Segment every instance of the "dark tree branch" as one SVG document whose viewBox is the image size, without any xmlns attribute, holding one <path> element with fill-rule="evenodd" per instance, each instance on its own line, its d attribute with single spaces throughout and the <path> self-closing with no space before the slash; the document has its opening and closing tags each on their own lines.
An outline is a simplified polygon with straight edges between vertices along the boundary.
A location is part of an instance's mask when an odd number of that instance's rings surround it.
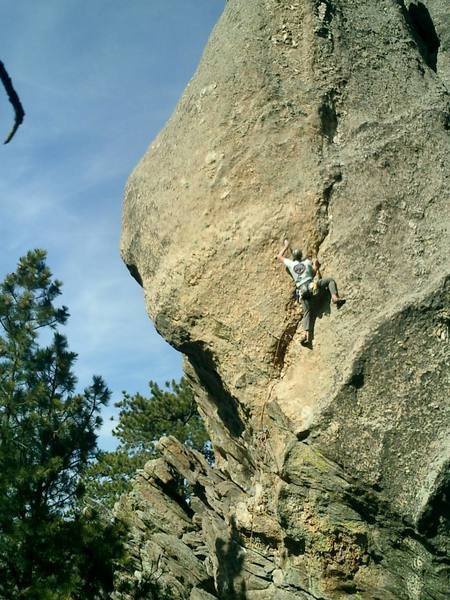
<svg viewBox="0 0 450 600">
<path fill-rule="evenodd" d="M 9 143 L 15 134 L 18 128 L 23 121 L 25 113 L 20 100 L 14 88 L 11 80 L 2 62 L 0 60 L 0 79 L 2 82 L 9 100 L 13 107 L 15 112 L 15 119 L 14 124 L 4 143 L 5 144 Z"/>
</svg>

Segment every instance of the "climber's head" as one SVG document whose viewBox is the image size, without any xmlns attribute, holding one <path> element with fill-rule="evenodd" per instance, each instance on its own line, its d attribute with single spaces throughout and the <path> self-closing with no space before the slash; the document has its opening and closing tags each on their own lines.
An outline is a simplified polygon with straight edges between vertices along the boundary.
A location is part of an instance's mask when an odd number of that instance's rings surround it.
<svg viewBox="0 0 450 600">
<path fill-rule="evenodd" d="M 302 259 L 302 251 L 299 249 L 294 249 L 292 252 L 293 259 L 299 261 L 303 260 Z"/>
</svg>

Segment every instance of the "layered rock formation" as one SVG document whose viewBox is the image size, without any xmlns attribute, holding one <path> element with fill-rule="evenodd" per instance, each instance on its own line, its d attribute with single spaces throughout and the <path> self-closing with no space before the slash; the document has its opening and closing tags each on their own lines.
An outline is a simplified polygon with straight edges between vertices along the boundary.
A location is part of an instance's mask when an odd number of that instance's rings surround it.
<svg viewBox="0 0 450 600">
<path fill-rule="evenodd" d="M 216 454 L 215 468 L 171 439 L 161 441 L 165 458 L 149 463 L 118 511 L 132 522 L 136 575 L 127 578 L 131 590 L 136 582 L 155 581 L 174 598 L 289 598 L 443 599 L 449 596 L 450 393 L 449 294 L 450 23 L 447 1 L 405 2 L 396 0 L 229 0 L 198 68 L 170 120 L 128 180 L 121 253 L 132 274 L 143 285 L 148 311 L 159 332 L 186 356 L 186 370 L 195 387 Z M 299 346 L 300 309 L 293 300 L 290 279 L 274 259 L 285 236 L 322 260 L 325 275 L 333 274 L 349 301 L 338 314 L 325 301 L 316 322 L 313 350 Z M 193 495 L 190 505 L 178 496 L 173 483 L 180 475 L 189 482 Z"/>
</svg>

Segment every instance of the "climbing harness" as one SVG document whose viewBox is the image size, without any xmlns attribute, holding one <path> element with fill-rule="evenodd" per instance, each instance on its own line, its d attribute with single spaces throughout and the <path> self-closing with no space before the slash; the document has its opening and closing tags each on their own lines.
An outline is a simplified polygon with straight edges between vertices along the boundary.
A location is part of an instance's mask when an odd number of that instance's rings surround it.
<svg viewBox="0 0 450 600">
<path fill-rule="evenodd" d="M 314 279 L 309 288 L 309 289 L 312 294 L 313 295 L 317 295 L 319 292 L 318 279 Z"/>
<path fill-rule="evenodd" d="M 296 296 L 299 301 L 304 297 L 306 298 L 312 295 L 314 296 L 318 294 L 320 290 L 318 282 L 321 278 L 320 270 L 318 270 L 313 280 L 307 282 L 296 288 Z"/>
</svg>

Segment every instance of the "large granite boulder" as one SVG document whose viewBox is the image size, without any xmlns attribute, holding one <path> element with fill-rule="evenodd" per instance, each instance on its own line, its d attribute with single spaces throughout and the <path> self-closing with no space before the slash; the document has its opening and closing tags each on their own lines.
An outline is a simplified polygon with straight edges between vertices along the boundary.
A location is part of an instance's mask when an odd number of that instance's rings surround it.
<svg viewBox="0 0 450 600">
<path fill-rule="evenodd" d="M 202 464 L 203 480 L 194 482 L 192 507 L 180 505 L 191 525 L 168 532 L 152 514 L 134 550 L 138 554 L 150 543 L 162 549 L 152 555 L 147 572 L 164 556 L 161 578 L 176 597 L 263 598 L 366 598 L 443 599 L 448 597 L 450 414 L 449 289 L 450 29 L 448 1 L 406 2 L 386 0 L 229 0 L 197 70 L 170 120 L 128 180 L 122 236 L 122 258 L 144 289 L 149 314 L 160 333 L 186 356 L 186 372 L 191 379 L 216 452 L 216 467 Z M 301 310 L 292 298 L 291 281 L 274 258 L 285 236 L 322 260 L 324 275 L 333 275 L 349 301 L 338 313 L 325 302 L 316 323 L 313 350 L 299 346 Z M 166 466 L 189 480 L 200 469 L 191 456 L 184 470 L 166 447 Z M 153 474 L 150 483 L 138 480 L 136 498 L 154 494 L 158 506 L 165 491 Z M 169 555 L 168 535 L 178 540 L 177 569 Z M 189 551 L 193 558 L 192 577 L 186 575 Z M 125 501 L 121 513 L 133 519 Z"/>
</svg>

